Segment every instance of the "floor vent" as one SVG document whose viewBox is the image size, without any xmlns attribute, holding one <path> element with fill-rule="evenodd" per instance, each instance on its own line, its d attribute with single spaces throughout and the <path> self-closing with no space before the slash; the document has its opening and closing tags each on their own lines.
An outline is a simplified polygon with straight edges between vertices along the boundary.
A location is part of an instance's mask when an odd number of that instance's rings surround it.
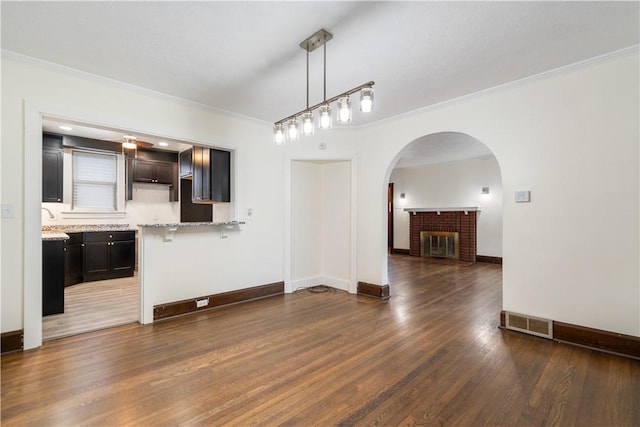
<svg viewBox="0 0 640 427">
<path fill-rule="evenodd" d="M 538 318 L 530 316 L 508 312 L 506 312 L 506 328 L 509 329 L 551 339 L 553 338 L 553 324 L 552 320 Z"/>
</svg>

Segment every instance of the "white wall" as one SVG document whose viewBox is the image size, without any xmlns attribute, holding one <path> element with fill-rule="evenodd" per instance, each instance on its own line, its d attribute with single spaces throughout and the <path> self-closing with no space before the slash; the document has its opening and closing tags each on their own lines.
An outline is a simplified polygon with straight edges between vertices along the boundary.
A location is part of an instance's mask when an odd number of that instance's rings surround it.
<svg viewBox="0 0 640 427">
<path fill-rule="evenodd" d="M 422 136 L 447 131 L 461 132 L 480 140 L 495 154 L 501 169 L 503 189 L 503 309 L 590 327 L 640 336 L 639 153 L 639 80 L 638 51 L 633 49 L 614 56 L 431 108 L 399 118 L 364 128 L 355 142 L 359 150 L 359 211 L 358 232 L 361 237 L 358 253 L 359 280 L 386 284 L 388 271 L 379 269 L 386 256 L 386 188 L 396 157 L 406 145 Z M 514 203 L 515 190 L 531 190 L 531 203 Z"/>
<path fill-rule="evenodd" d="M 292 160 L 291 173 L 291 278 L 293 288 L 325 284 L 345 290 L 349 290 L 351 268 L 350 261 L 351 245 L 350 241 L 351 229 L 351 165 L 349 161 L 330 161 Z"/>
<path fill-rule="evenodd" d="M 16 218 L 2 218 L 2 331 L 33 328 L 28 315 L 23 318 L 23 298 L 38 305 L 40 273 L 32 267 L 40 258 L 40 126 L 38 112 L 134 131 L 236 150 L 237 161 L 235 209 L 243 220 L 248 207 L 255 213 L 243 231 L 215 246 L 202 244 L 189 248 L 196 253 L 210 252 L 210 261 L 223 257 L 212 273 L 231 278 L 233 286 L 245 287 L 280 281 L 284 275 L 285 156 L 357 158 L 357 213 L 357 281 L 387 284 L 386 247 L 386 191 L 393 164 L 403 148 L 417 138 L 439 132 L 454 131 L 467 134 L 485 143 L 495 155 L 502 173 L 503 199 L 503 309 L 600 329 L 640 336 L 640 186 L 638 49 L 604 59 L 364 127 L 321 133 L 299 144 L 278 147 L 271 144 L 271 125 L 211 111 L 168 98 L 8 58 L 2 60 L 2 202 L 14 206 Z M 516 190 L 531 190 L 532 203 L 516 204 L 512 198 Z M 562 250 L 561 256 L 548 242 L 552 235 Z M 326 150 L 319 152 L 319 141 L 326 142 Z M 237 268 L 249 262 L 253 268 Z"/>
<path fill-rule="evenodd" d="M 477 213 L 477 255 L 502 257 L 502 187 L 499 167 L 494 156 L 486 156 L 479 158 L 436 164 L 419 167 L 397 168 L 393 169 L 390 180 L 394 185 L 394 248 L 409 249 L 409 212 L 405 212 L 403 208 L 472 207 L 478 207 L 482 210 Z M 489 194 L 481 194 L 482 187 L 489 187 Z M 400 193 L 405 193 L 405 199 L 400 198 Z"/>
<path fill-rule="evenodd" d="M 304 281 L 311 280 L 322 275 L 323 264 L 322 235 L 323 222 L 322 179 L 322 164 L 310 161 L 299 161 L 293 160 L 291 167 L 291 276 L 294 288 L 305 285 Z"/>
<path fill-rule="evenodd" d="M 105 81 L 82 74 L 4 56 L 2 63 L 2 203 L 14 206 L 16 218 L 2 218 L 2 332 L 25 328 L 25 344 L 27 348 L 39 339 L 30 335 L 37 328 L 36 321 L 41 299 L 41 270 L 33 267 L 41 257 L 40 229 L 42 217 L 41 204 L 41 114 L 140 133 L 157 135 L 192 143 L 234 150 L 236 164 L 234 180 L 236 197 L 231 211 L 234 219 L 245 220 L 247 209 L 252 208 L 253 214 L 242 232 L 229 237 L 224 244 L 211 247 L 204 243 L 189 247 L 190 252 L 208 254 L 208 263 L 202 269 L 217 269 L 220 277 L 231 278 L 228 283 L 217 284 L 215 288 L 237 289 L 281 281 L 283 276 L 283 205 L 283 151 L 271 143 L 271 125 L 218 113 L 176 99 Z M 256 264 L 255 269 L 238 268 L 253 260 Z M 23 301 L 33 301 L 25 306 L 29 312 L 23 313 Z M 171 255 L 165 257 L 166 265 L 171 265 Z M 212 261 L 223 258 L 224 266 Z M 219 216 L 226 216 L 223 208 Z"/>
</svg>

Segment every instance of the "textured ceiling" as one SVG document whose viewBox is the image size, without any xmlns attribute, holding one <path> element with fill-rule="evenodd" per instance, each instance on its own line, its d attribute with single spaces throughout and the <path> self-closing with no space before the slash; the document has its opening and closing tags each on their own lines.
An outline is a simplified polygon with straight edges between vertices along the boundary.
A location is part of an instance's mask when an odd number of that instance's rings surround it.
<svg viewBox="0 0 640 427">
<path fill-rule="evenodd" d="M 305 52 L 298 44 L 321 27 L 335 35 L 327 45 L 327 98 L 373 79 L 375 83 L 376 109 L 367 116 L 355 110 L 353 125 L 363 125 L 519 79 L 638 44 L 639 38 L 639 2 L 160 2 L 23 2 L 1 1 L 2 49 L 201 103 L 211 107 L 271 123 L 305 108 Z M 310 53 L 311 105 L 322 100 L 322 48 Z"/>
</svg>

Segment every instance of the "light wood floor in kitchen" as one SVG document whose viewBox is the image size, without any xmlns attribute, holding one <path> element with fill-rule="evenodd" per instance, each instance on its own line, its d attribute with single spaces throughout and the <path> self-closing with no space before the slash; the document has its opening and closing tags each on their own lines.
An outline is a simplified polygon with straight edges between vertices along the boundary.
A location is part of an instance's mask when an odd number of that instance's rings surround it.
<svg viewBox="0 0 640 427">
<path fill-rule="evenodd" d="M 130 323 L 137 322 L 139 314 L 139 288 L 138 275 L 131 277 L 82 283 L 65 288 L 65 313 L 53 315 L 43 317 L 43 340 L 49 340 Z"/>
</svg>

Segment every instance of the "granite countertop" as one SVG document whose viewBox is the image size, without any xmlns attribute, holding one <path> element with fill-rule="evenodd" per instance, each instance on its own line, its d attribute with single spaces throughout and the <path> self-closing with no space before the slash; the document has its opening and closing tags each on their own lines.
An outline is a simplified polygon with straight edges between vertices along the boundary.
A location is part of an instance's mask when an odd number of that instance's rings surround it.
<svg viewBox="0 0 640 427">
<path fill-rule="evenodd" d="M 42 227 L 43 237 L 45 233 L 67 233 L 88 232 L 111 231 L 136 231 L 136 227 L 132 227 L 128 224 L 79 224 L 75 225 L 72 224 L 68 225 L 47 225 Z"/>
<path fill-rule="evenodd" d="M 45 241 L 53 241 L 66 240 L 70 237 L 66 234 L 61 232 L 51 231 L 43 231 L 42 234 L 42 240 Z"/>
<path fill-rule="evenodd" d="M 154 227 L 158 228 L 163 227 L 183 227 L 206 226 L 229 226 L 240 225 L 245 224 L 245 222 L 235 221 L 230 221 L 228 222 L 192 222 L 170 223 L 162 223 L 142 224 L 138 224 L 138 227 Z"/>
</svg>

